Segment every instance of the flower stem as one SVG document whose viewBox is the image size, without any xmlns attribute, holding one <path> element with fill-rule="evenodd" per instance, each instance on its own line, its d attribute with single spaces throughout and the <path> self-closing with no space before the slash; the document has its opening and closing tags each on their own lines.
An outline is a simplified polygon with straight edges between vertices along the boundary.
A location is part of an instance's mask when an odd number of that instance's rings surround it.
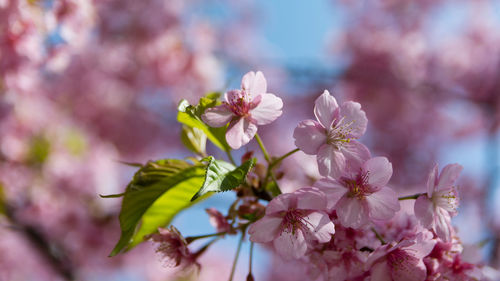
<svg viewBox="0 0 500 281">
<path fill-rule="evenodd" d="M 263 153 L 265 160 L 269 163 L 271 163 L 271 161 L 268 153 L 258 133 L 256 133 L 255 136 L 255 138 L 259 145 Z"/>
<path fill-rule="evenodd" d="M 239 241 L 238 244 L 236 254 L 233 263 L 230 276 L 228 281 L 232 281 L 233 279 L 236 267 L 240 252 L 242 244 L 243 243 L 246 231 L 246 227 L 245 226 L 242 230 L 242 233 Z"/>
<path fill-rule="evenodd" d="M 230 150 L 226 150 L 226 155 L 227 153 L 228 158 L 232 164 L 236 166 L 236 164 L 233 158 Z"/>
<path fill-rule="evenodd" d="M 270 170 L 282 161 L 291 155 L 299 151 L 300 149 L 297 148 L 293 150 L 274 160 L 270 165 Z"/>
<path fill-rule="evenodd" d="M 253 252 L 254 244 L 252 241 L 250 244 L 249 262 L 249 272 L 247 276 L 247 280 L 253 280 L 252 267 Z"/>
<path fill-rule="evenodd" d="M 427 193 L 420 193 L 416 194 L 407 196 L 399 197 L 398 200 L 406 200 L 417 199 L 420 195 L 424 195 Z"/>
<path fill-rule="evenodd" d="M 375 229 L 375 228 L 372 227 L 371 229 L 373 233 L 374 233 L 376 237 L 382 244 L 383 245 L 387 244 L 386 243 L 382 237 Z"/>
<path fill-rule="evenodd" d="M 186 237 L 185 239 L 188 244 L 196 240 L 206 238 L 212 237 L 225 235 L 227 233 L 225 232 L 221 232 L 219 233 L 208 234 L 206 235 L 194 236 Z"/>
</svg>

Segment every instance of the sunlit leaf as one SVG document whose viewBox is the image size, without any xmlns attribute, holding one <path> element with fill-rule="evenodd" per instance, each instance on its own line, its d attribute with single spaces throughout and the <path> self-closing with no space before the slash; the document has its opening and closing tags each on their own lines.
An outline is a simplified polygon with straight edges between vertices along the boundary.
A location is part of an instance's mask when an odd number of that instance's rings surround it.
<svg viewBox="0 0 500 281">
<path fill-rule="evenodd" d="M 195 200 L 199 197 L 211 192 L 219 192 L 231 190 L 239 186 L 245 182 L 246 176 L 255 163 L 255 157 L 245 162 L 240 167 L 235 167 L 231 164 L 220 160 L 216 160 L 211 156 L 207 158 L 208 164 L 204 182 L 203 185 L 191 200 Z"/>
<path fill-rule="evenodd" d="M 133 179 L 127 187 L 126 191 L 123 197 L 122 206 L 119 217 L 121 230 L 121 237 L 109 256 L 113 256 L 119 253 L 124 249 L 128 250 L 143 241 L 145 235 L 151 234 L 156 231 L 159 226 L 163 227 L 169 224 L 176 214 L 195 203 L 190 201 L 193 194 L 197 192 L 205 179 L 206 165 L 194 165 L 182 160 L 175 160 L 171 159 L 150 162 L 144 166 L 135 174 Z"/>
</svg>

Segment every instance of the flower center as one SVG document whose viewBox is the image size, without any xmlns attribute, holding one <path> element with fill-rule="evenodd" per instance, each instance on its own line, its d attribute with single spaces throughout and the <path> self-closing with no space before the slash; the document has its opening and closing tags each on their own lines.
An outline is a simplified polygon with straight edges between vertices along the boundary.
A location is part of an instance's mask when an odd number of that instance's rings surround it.
<svg viewBox="0 0 500 281">
<path fill-rule="evenodd" d="M 233 90 L 230 97 L 227 102 L 225 101 L 222 103 L 237 116 L 247 116 L 249 113 L 249 109 L 253 108 L 250 94 L 249 94 L 244 90 Z"/>
<path fill-rule="evenodd" d="M 328 132 L 327 137 L 327 143 L 334 146 L 338 149 L 343 145 L 346 143 L 349 143 L 351 139 L 353 139 L 351 135 L 352 130 L 351 126 L 353 125 L 354 121 L 346 122 L 344 122 L 344 118 L 343 116 L 340 120 L 333 122 L 332 126 Z"/>
<path fill-rule="evenodd" d="M 357 197 L 359 199 L 363 199 L 365 196 L 370 194 L 374 192 L 373 188 L 368 184 L 368 180 L 369 174 L 368 172 L 360 172 L 354 179 L 343 177 L 342 176 L 341 180 L 344 184 L 345 187 L 349 190 L 347 194 L 348 197 L 351 198 Z"/>
<path fill-rule="evenodd" d="M 306 217 L 303 211 L 294 209 L 289 209 L 284 215 L 282 225 L 282 232 L 285 232 L 292 233 L 294 236 L 296 232 L 298 230 L 306 231 L 308 223 L 310 226 L 310 223 L 305 219 Z"/>
</svg>

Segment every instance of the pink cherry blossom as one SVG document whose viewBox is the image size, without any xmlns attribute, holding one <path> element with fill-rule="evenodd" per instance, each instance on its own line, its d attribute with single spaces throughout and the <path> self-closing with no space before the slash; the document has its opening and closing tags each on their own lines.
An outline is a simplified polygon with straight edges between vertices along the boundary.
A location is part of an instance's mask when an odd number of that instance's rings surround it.
<svg viewBox="0 0 500 281">
<path fill-rule="evenodd" d="M 368 259 L 365 269 L 370 269 L 371 275 L 371 281 L 422 281 L 426 279 L 427 273 L 423 258 L 431 252 L 436 242 L 437 241 L 431 239 L 432 235 L 429 231 L 420 233 L 414 240 L 404 240 L 396 244 L 394 243 L 382 246 L 373 252 Z"/>
<path fill-rule="evenodd" d="M 228 221 L 226 217 L 216 209 L 214 208 L 209 208 L 205 210 L 209 216 L 209 220 L 211 225 L 220 233 L 224 232 L 231 233 L 235 233 Z"/>
<path fill-rule="evenodd" d="M 154 242 L 159 243 L 159 245 L 156 251 L 161 255 L 164 260 L 166 266 L 173 267 L 182 266 L 183 270 L 196 265 L 196 260 L 194 256 L 190 251 L 184 238 L 180 233 L 174 226 L 170 226 L 168 229 L 162 228 L 158 228 L 159 233 L 155 233 L 146 237 Z"/>
<path fill-rule="evenodd" d="M 451 217 L 457 214 L 457 210 L 459 202 L 458 193 L 454 184 L 462 169 L 462 166 L 458 164 L 450 164 L 444 167 L 440 175 L 438 175 L 438 166 L 436 165 L 429 174 L 427 185 L 427 194 L 419 196 L 415 202 L 414 210 L 416 216 L 424 227 L 431 229 L 442 239 L 449 242 L 454 231 L 451 225 Z"/>
<path fill-rule="evenodd" d="M 273 242 L 274 247 L 279 254 L 285 258 L 293 258 L 297 259 L 303 257 L 312 241 L 317 241 L 321 243 L 325 243 L 331 241 L 331 235 L 335 233 L 335 228 L 328 215 L 324 211 L 326 207 L 326 198 L 323 192 L 314 187 L 307 187 L 298 190 L 293 193 L 282 194 L 274 198 L 267 206 L 265 216 L 251 225 L 248 231 L 251 241 L 261 243 Z"/>
<path fill-rule="evenodd" d="M 323 178 L 314 185 L 320 189 L 326 194 L 328 201 L 327 208 L 330 210 L 336 210 L 339 220 L 343 226 L 355 228 L 359 228 L 365 225 L 372 220 L 386 220 L 391 219 L 400 208 L 396 193 L 390 188 L 386 186 L 392 174 L 392 164 L 384 157 L 375 157 L 365 162 L 357 173 L 340 177 L 340 179 L 328 178 Z"/>
<path fill-rule="evenodd" d="M 354 140 L 365 134 L 367 124 L 367 120 L 365 112 L 361 108 L 361 104 L 351 101 L 345 102 L 339 107 L 335 98 L 326 90 L 323 94 L 315 100 L 315 104 L 314 111 L 317 121 L 311 120 L 305 120 L 300 122 L 294 131 L 295 144 L 300 149 L 307 154 L 316 155 L 320 174 L 326 176 L 339 177 L 347 166 L 353 169 L 359 168 L 364 161 L 370 158 L 370 151 L 362 144 Z"/>
<path fill-rule="evenodd" d="M 232 90 L 225 93 L 222 105 L 207 109 L 202 116 L 203 121 L 212 127 L 221 127 L 230 122 L 226 135 L 226 141 L 233 149 L 237 149 L 246 144 L 253 138 L 257 131 L 257 125 L 266 125 L 277 119 L 282 113 L 283 104 L 281 99 L 273 94 L 267 92 L 267 82 L 261 71 L 256 72 L 249 72 L 243 76 L 240 90 Z"/>
</svg>

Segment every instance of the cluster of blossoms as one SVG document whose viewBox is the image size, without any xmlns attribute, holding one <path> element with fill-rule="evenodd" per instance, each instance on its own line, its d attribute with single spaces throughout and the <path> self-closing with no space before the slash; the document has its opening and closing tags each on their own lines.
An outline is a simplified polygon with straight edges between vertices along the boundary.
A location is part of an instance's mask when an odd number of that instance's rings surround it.
<svg viewBox="0 0 500 281">
<path fill-rule="evenodd" d="M 238 190 L 238 200 L 232 206 L 227 217 L 214 209 L 209 209 L 210 221 L 217 229 L 215 236 L 242 232 L 243 238 L 248 230 L 250 242 L 260 243 L 273 249 L 283 260 L 302 264 L 309 280 L 394 280 L 398 281 L 415 280 L 493 280 L 486 274 L 488 267 L 470 261 L 463 252 L 464 248 L 451 224 L 451 218 L 456 215 L 459 200 L 456 182 L 462 169 L 458 164 L 446 165 L 440 173 L 437 165 L 430 171 L 426 188 L 422 183 L 422 193 L 400 197 L 388 184 L 393 173 L 392 163 L 385 157 L 372 157 L 367 147 L 357 141 L 366 131 L 368 120 L 359 103 L 348 101 L 339 106 L 335 98 L 326 90 L 315 102 L 314 113 L 316 120 L 304 120 L 297 125 L 293 134 L 298 149 L 272 161 L 259 137 L 256 138 L 268 163 L 267 173 L 259 172 L 259 163 Z M 261 72 L 250 72 L 243 77 L 241 89 L 226 92 L 224 101 L 218 106 L 207 109 L 202 116 L 203 121 L 211 127 L 227 126 L 226 140 L 231 147 L 238 148 L 248 143 L 256 134 L 258 125 L 268 124 L 281 116 L 283 103 L 280 98 L 267 92 L 266 80 Z M 305 186 L 290 193 L 266 193 L 266 185 L 271 177 L 279 189 L 279 184 L 273 174 L 275 164 L 298 150 L 316 156 L 320 177 L 312 186 Z M 161 241 L 159 250 L 177 265 L 187 261 L 195 262 L 192 254 L 185 250 L 186 245 L 200 237 L 189 238 L 179 245 L 177 250 L 172 250 L 173 245 L 164 246 L 172 232 L 160 228 L 160 233 L 153 237 L 153 241 Z M 401 200 L 414 200 L 414 208 L 400 205 Z M 259 204 L 263 200 L 270 201 L 266 206 Z"/>
</svg>

